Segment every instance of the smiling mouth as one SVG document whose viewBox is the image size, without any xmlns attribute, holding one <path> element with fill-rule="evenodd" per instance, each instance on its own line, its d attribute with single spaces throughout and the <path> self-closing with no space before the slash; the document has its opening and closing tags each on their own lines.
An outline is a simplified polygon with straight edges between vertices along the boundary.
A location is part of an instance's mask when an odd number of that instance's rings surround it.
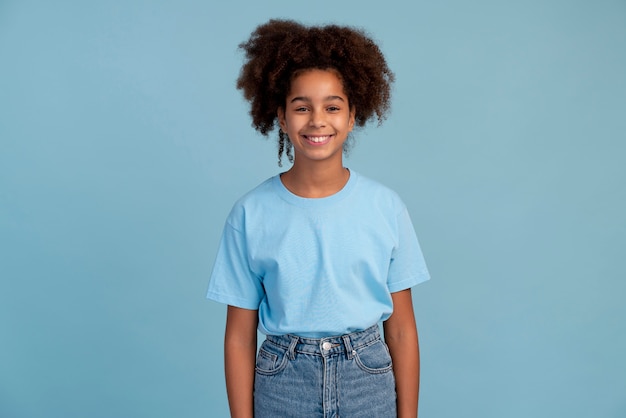
<svg viewBox="0 0 626 418">
<path fill-rule="evenodd" d="M 333 135 L 314 135 L 316 136 L 310 135 L 303 135 L 304 138 L 310 142 L 317 144 L 321 144 L 325 143 L 329 141 Z"/>
</svg>

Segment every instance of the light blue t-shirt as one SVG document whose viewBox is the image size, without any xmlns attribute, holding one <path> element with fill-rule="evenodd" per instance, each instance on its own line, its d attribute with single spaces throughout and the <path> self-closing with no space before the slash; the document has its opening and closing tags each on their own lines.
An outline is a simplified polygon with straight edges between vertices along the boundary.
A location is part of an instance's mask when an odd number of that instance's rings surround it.
<svg viewBox="0 0 626 418">
<path fill-rule="evenodd" d="M 406 207 L 395 192 L 352 171 L 343 190 L 326 198 L 302 198 L 286 190 L 278 175 L 267 180 L 237 201 L 227 218 L 210 281 L 207 297 L 218 302 L 259 311 L 259 329 L 262 333 L 275 335 L 290 334 L 313 338 L 344 334 L 362 330 L 389 317 L 393 309 L 391 293 L 406 289 L 430 278 Z"/>
</svg>

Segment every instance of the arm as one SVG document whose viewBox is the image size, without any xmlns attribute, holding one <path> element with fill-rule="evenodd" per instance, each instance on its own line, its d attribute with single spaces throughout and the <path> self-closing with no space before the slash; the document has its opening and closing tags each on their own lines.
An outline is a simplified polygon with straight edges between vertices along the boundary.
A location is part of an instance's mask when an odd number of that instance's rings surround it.
<svg viewBox="0 0 626 418">
<path fill-rule="evenodd" d="M 239 308 L 228 305 L 226 328 L 224 342 L 225 374 L 230 411 L 233 418 L 253 418 L 253 392 L 257 343 L 258 311 Z"/>
<path fill-rule="evenodd" d="M 396 382 L 397 402 L 397 412 L 399 418 L 417 418 L 419 389 L 419 345 L 410 289 L 392 293 L 394 310 L 392 315 L 383 323 L 385 340 L 389 348 L 393 363 L 394 374 Z"/>
</svg>

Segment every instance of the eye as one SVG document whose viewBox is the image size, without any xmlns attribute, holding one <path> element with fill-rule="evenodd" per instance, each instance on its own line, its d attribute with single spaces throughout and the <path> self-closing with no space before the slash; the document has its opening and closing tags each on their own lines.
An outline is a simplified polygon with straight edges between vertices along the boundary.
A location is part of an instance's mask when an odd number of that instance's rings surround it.
<svg viewBox="0 0 626 418">
<path fill-rule="evenodd" d="M 340 108 L 337 106 L 330 106 L 326 109 L 331 112 L 336 112 L 340 111 Z"/>
<path fill-rule="evenodd" d="M 308 111 L 308 108 L 307 108 L 303 106 L 299 106 L 301 107 L 296 107 L 294 110 L 297 112 L 304 112 Z"/>
</svg>

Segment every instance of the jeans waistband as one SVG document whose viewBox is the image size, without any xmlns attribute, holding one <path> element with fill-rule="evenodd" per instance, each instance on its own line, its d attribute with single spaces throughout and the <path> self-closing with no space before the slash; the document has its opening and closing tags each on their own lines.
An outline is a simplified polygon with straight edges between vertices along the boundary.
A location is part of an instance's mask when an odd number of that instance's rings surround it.
<svg viewBox="0 0 626 418">
<path fill-rule="evenodd" d="M 345 352 L 349 359 L 354 355 L 354 350 L 361 347 L 366 346 L 380 339 L 379 326 L 376 324 L 367 329 L 339 336 L 335 336 L 320 338 L 305 338 L 289 334 L 277 336 L 273 335 L 266 335 L 266 341 L 287 349 L 289 357 L 293 359 L 296 353 L 315 354 L 325 356 Z"/>
</svg>

